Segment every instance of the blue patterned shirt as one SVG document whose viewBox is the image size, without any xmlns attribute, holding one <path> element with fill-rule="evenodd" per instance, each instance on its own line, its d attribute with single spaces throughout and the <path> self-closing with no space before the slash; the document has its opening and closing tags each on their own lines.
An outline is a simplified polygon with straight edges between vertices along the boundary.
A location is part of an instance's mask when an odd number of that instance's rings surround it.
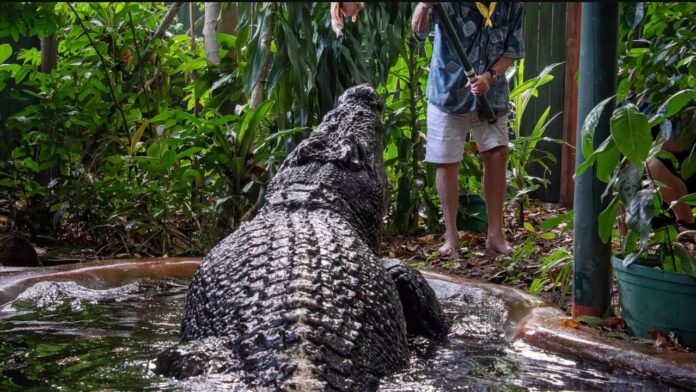
<svg viewBox="0 0 696 392">
<path fill-rule="evenodd" d="M 524 56 L 523 33 L 523 2 L 497 2 L 491 19 L 493 27 L 486 27 L 484 18 L 473 3 L 467 2 L 456 3 L 441 3 L 448 13 L 471 64 L 477 74 L 484 73 L 503 56 L 518 59 Z M 436 13 L 430 10 L 431 26 L 435 25 L 432 59 L 426 93 L 426 97 L 429 102 L 447 113 L 466 113 L 476 111 L 478 107 L 475 96 L 471 92 L 470 88 L 466 88 L 467 80 L 464 69 L 454 49 L 448 41 L 445 45 L 447 38 L 441 27 Z M 486 95 L 496 113 L 500 115 L 508 113 L 509 87 L 504 77 L 493 85 Z M 424 40 L 427 34 L 415 34 L 419 40 Z"/>
</svg>

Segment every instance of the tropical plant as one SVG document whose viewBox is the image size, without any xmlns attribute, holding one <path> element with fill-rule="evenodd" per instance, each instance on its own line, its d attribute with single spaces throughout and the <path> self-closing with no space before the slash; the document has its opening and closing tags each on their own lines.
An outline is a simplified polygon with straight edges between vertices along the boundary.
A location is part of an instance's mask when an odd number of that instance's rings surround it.
<svg viewBox="0 0 696 392">
<path fill-rule="evenodd" d="M 537 148 L 537 144 L 542 141 L 561 143 L 564 141 L 544 136 L 546 130 L 553 120 L 559 116 L 560 112 L 549 118 L 550 106 L 544 111 L 529 134 L 525 135 L 522 128 L 524 114 L 528 104 L 533 97 L 537 97 L 540 87 L 549 83 L 554 79 L 551 73 L 561 63 L 557 63 L 546 66 L 537 76 L 525 80 L 524 69 L 524 59 L 516 60 L 515 66 L 511 68 L 506 77 L 514 79 L 514 87 L 510 94 L 510 102 L 512 113 L 509 124 L 514 136 L 510 141 L 509 158 L 509 182 L 514 193 L 510 199 L 510 203 L 516 203 L 517 207 L 518 225 L 522 225 L 524 221 L 524 210 L 529 200 L 529 194 L 541 186 L 547 186 L 549 182 L 544 176 L 551 171 L 546 162 L 556 162 L 556 158 L 550 151 Z M 529 174 L 528 169 L 531 164 L 539 165 L 543 169 L 544 177 L 537 177 Z"/>
<path fill-rule="evenodd" d="M 25 221 L 37 235 L 56 232 L 66 239 L 96 244 L 105 251 L 149 255 L 177 252 L 202 252 L 239 224 L 246 213 L 256 208 L 269 172 L 285 154 L 282 140 L 306 128 L 278 129 L 270 112 L 274 102 L 268 101 L 253 109 L 243 107 L 236 113 L 220 116 L 217 109 L 221 101 L 212 92 L 218 88 L 216 70 L 209 69 L 201 46 L 192 51 L 188 35 L 174 34 L 165 39 L 151 39 L 167 9 L 163 4 L 82 3 L 53 9 L 67 26 L 59 36 L 58 67 L 49 74 L 39 72 L 39 52 L 35 49 L 20 50 L 16 58 L 22 62 L 2 69 L 20 88 L 9 91 L 15 99 L 25 103 L 25 108 L 5 122 L 6 132 L 23 136 L 1 168 L 4 175 L 0 187 L 4 199 L 26 202 Z M 186 85 L 187 75 L 199 70 L 199 80 Z M 197 105 L 201 106 L 201 112 L 189 112 Z"/>
<path fill-rule="evenodd" d="M 626 46 L 624 55 L 620 59 L 620 80 L 617 94 L 602 101 L 587 115 L 581 131 L 585 161 L 576 171 L 579 175 L 596 163 L 596 177 L 608 185 L 604 195 L 609 202 L 607 208 L 599 215 L 599 236 L 605 242 L 611 239 L 618 210 L 624 207 L 627 232 L 620 236 L 625 267 L 642 257 L 651 254 L 659 254 L 664 259 L 663 269 L 686 272 L 696 276 L 696 261 L 677 240 L 678 233 L 673 224 L 653 230 L 651 222 L 656 213 L 664 213 L 662 200 L 658 191 L 662 185 L 650 179 L 645 169 L 646 163 L 658 156 L 675 157 L 661 149 L 666 140 L 676 138 L 685 145 L 691 145 L 696 138 L 696 115 L 694 71 L 696 52 L 693 42 L 694 33 L 688 17 L 696 8 L 693 4 L 681 3 L 656 4 L 643 3 L 626 8 L 622 36 L 641 37 L 650 41 L 650 49 Z M 617 103 L 610 120 L 610 134 L 595 150 L 594 131 L 605 107 L 614 99 Z M 688 176 L 692 163 L 688 160 L 681 164 L 682 175 Z M 683 201 L 693 204 L 696 195 L 687 195 Z M 682 126 L 673 128 L 668 119 L 677 120 Z M 650 130 L 657 127 L 661 130 L 654 138 Z"/>
<path fill-rule="evenodd" d="M 254 213 L 262 201 L 265 184 L 288 151 L 316 125 L 346 87 L 366 81 L 377 86 L 390 105 L 409 109 L 387 114 L 391 128 L 387 143 L 398 148 L 400 160 L 389 160 L 391 199 L 407 191 L 410 195 L 392 216 L 406 217 L 404 231 L 418 226 L 418 214 L 427 211 L 436 223 L 434 197 L 425 198 L 415 190 L 425 188 L 433 197 L 432 174 L 421 161 L 423 108 L 421 89 L 424 82 L 422 46 L 406 45 L 412 4 L 404 3 L 394 7 L 380 2 L 361 14 L 357 23 L 346 23 L 343 38 L 336 38 L 330 27 L 327 3 L 237 3 L 239 22 L 234 34 L 216 33 L 220 62 L 209 64 L 204 47 L 174 22 L 166 35 L 165 17 L 173 8 L 163 3 L 70 3 L 50 4 L 12 3 L 19 21 L 0 16 L 3 32 L 16 39 L 32 34 L 40 36 L 56 33 L 58 66 L 48 73 L 40 73 L 41 52 L 34 48 L 15 50 L 8 46 L 0 48 L 1 56 L 16 54 L 16 61 L 0 66 L 0 86 L 11 83 L 4 91 L 25 108 L 2 123 L 4 149 L 0 185 L 0 196 L 22 206 L 17 220 L 36 235 L 54 235 L 81 245 L 95 245 L 100 252 L 148 255 L 185 252 L 200 253 Z M 262 98 L 251 106 L 250 97 L 262 81 Z M 48 15 L 41 21 L 34 20 L 32 15 Z"/>
<path fill-rule="evenodd" d="M 425 134 L 424 132 L 425 112 L 424 88 L 427 83 L 427 75 L 426 68 L 429 57 L 425 53 L 432 50 L 430 42 L 418 43 L 409 31 L 404 31 L 404 44 L 395 65 L 391 69 L 383 89 L 378 90 L 385 96 L 386 108 L 385 124 L 386 134 L 385 165 L 390 185 L 389 194 L 390 202 L 388 229 L 398 232 L 414 231 L 419 228 L 422 219 L 428 229 L 433 230 L 439 226 L 437 196 L 434 190 L 434 170 L 423 162 Z"/>
</svg>

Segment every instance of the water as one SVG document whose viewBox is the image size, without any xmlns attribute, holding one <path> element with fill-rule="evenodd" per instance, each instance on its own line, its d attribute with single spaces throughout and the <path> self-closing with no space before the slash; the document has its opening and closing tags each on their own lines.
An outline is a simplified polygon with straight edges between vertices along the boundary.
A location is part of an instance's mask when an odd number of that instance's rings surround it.
<svg viewBox="0 0 696 392">
<path fill-rule="evenodd" d="M 231 376 L 205 376 L 182 381 L 164 378 L 151 373 L 152 361 L 159 352 L 177 342 L 179 324 L 188 281 L 166 279 L 150 280 L 144 279 L 115 288 L 91 289 L 72 282 L 41 282 L 27 289 L 15 300 L 0 307 L 0 390 L 101 390 L 113 388 L 119 390 L 242 390 Z M 508 343 L 504 338 L 507 312 L 504 302 L 479 289 L 458 290 L 442 282 L 437 288 L 449 317 L 454 320 L 447 347 L 437 347 L 423 340 L 413 341 L 411 367 L 383 381 L 381 391 L 454 391 L 585 390 L 648 391 L 683 390 L 654 380 L 545 352 L 521 342 Z"/>
</svg>

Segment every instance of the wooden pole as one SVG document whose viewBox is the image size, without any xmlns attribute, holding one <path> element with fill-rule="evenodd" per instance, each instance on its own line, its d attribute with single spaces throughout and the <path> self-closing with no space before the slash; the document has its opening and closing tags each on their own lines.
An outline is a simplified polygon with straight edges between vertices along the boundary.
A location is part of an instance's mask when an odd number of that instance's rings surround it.
<svg viewBox="0 0 696 392">
<path fill-rule="evenodd" d="M 564 85 L 563 132 L 562 136 L 565 143 L 562 147 L 561 153 L 560 204 L 568 208 L 573 208 L 575 160 L 575 146 L 577 127 L 577 107 L 578 89 L 576 78 L 579 65 L 580 39 L 581 13 L 582 5 L 579 1 L 566 4 L 566 43 Z"/>
</svg>

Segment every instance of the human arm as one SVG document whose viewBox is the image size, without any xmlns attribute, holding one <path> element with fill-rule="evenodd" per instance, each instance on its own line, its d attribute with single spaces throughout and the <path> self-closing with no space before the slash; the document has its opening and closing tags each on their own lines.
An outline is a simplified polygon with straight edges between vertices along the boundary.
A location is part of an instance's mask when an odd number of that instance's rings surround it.
<svg viewBox="0 0 696 392">
<path fill-rule="evenodd" d="M 432 2 L 419 2 L 414 10 L 412 17 L 412 30 L 416 35 L 428 33 L 430 29 L 430 19 L 429 14 L 431 9 L 438 3 Z"/>
<path fill-rule="evenodd" d="M 357 15 L 364 6 L 364 2 L 332 2 L 330 7 L 331 21 L 332 28 L 338 38 L 344 35 L 342 32 L 344 26 L 343 21 L 343 17 L 351 17 L 352 22 L 357 22 Z"/>
<path fill-rule="evenodd" d="M 489 71 L 487 71 L 477 76 L 476 82 L 472 83 L 467 83 L 467 87 L 471 88 L 472 93 L 476 96 L 484 95 L 488 92 L 493 84 L 493 74 Z M 499 75 L 504 78 L 505 73 L 509 67 L 513 64 L 514 58 L 502 56 L 494 65 L 490 67 L 496 75 Z"/>
<path fill-rule="evenodd" d="M 513 13 L 508 23 L 508 33 L 504 41 L 504 49 L 501 56 L 487 71 L 480 75 L 477 75 L 477 82 L 473 84 L 467 84 L 471 89 L 474 95 L 481 95 L 486 94 L 493 84 L 493 73 L 500 78 L 504 78 L 505 73 L 515 60 L 524 57 L 523 26 L 523 15 L 524 3 L 518 2 L 513 5 Z"/>
</svg>

